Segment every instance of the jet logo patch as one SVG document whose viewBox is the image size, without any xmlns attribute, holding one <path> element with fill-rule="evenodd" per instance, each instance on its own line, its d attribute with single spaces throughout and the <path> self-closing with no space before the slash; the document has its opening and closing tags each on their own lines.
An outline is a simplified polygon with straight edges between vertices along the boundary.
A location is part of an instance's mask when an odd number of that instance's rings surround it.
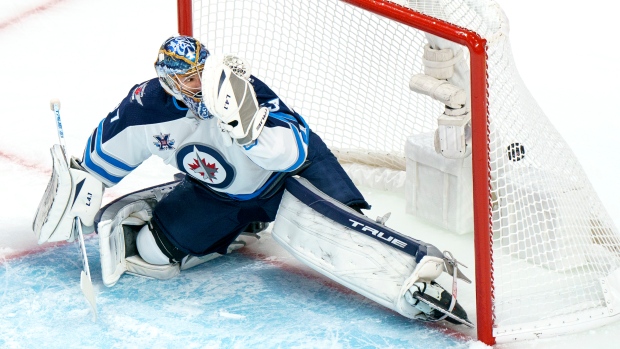
<svg viewBox="0 0 620 349">
<path fill-rule="evenodd" d="M 143 106 L 142 100 L 141 100 L 144 95 L 146 86 L 148 82 L 145 83 L 137 87 L 132 93 L 131 98 L 131 102 L 136 101 L 142 106 Z"/>
<path fill-rule="evenodd" d="M 176 149 L 172 146 L 175 144 L 175 140 L 170 139 L 170 134 L 164 134 L 160 133 L 159 135 L 155 135 L 153 136 L 157 141 L 153 143 L 154 145 L 158 147 L 160 151 Z"/>
<path fill-rule="evenodd" d="M 235 169 L 216 149 L 200 144 L 188 144 L 177 151 L 176 158 L 178 168 L 190 176 L 203 182 L 212 188 L 223 189 L 229 187 L 235 177 Z"/>
</svg>

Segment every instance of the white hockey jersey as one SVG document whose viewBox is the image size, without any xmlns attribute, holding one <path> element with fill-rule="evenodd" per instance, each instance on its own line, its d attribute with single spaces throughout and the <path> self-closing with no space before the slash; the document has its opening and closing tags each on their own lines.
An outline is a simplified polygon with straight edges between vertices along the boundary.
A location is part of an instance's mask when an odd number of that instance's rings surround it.
<svg viewBox="0 0 620 349">
<path fill-rule="evenodd" d="M 155 155 L 216 191 L 240 200 L 246 200 L 260 196 L 281 173 L 294 171 L 303 164 L 307 157 L 309 129 L 302 117 L 284 104 L 274 92 L 259 79 L 251 77 L 259 105 L 269 108 L 270 114 L 262 133 L 254 143 L 241 147 L 236 144 L 228 145 L 214 118 L 199 121 L 187 108 L 165 92 L 156 78 L 133 87 L 128 95 L 106 118 L 101 121 L 90 137 L 83 156 L 82 165 L 107 186 L 113 186 L 149 157 Z"/>
</svg>

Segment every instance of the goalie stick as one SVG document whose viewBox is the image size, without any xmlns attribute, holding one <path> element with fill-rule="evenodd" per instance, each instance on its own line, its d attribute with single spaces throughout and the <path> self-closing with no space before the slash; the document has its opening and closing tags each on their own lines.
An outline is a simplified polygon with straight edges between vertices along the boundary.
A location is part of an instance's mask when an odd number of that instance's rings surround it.
<svg viewBox="0 0 620 349">
<path fill-rule="evenodd" d="M 55 98 L 51 100 L 50 101 L 50 109 L 54 112 L 57 130 L 59 140 L 59 144 L 61 147 L 64 153 L 66 154 L 66 150 L 64 136 L 64 132 L 62 124 L 59 109 L 60 111 L 60 103 L 59 99 Z"/>
<path fill-rule="evenodd" d="M 83 232 L 81 219 L 79 217 L 75 217 L 73 221 L 72 228 L 71 237 L 68 241 L 76 240 L 79 251 L 80 259 L 82 263 L 82 269 L 80 277 L 80 287 L 82 292 L 90 306 L 93 314 L 93 321 L 97 321 L 96 297 L 94 292 L 86 250 L 84 242 Z M 61 147 L 67 163 L 71 160 L 67 158 L 64 138 L 64 134 L 59 109 L 60 111 L 60 102 L 57 98 L 50 101 L 50 109 L 54 112 L 59 140 L 59 143 Z"/>
</svg>

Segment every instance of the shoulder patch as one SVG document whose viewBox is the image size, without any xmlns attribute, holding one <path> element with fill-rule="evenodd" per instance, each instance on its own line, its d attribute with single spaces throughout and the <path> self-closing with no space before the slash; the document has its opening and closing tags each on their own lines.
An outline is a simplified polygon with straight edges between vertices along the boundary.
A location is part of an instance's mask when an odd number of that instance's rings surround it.
<svg viewBox="0 0 620 349">
<path fill-rule="evenodd" d="M 135 101 L 142 106 L 144 106 L 142 102 L 142 97 L 144 96 L 146 88 L 148 81 L 144 83 L 135 88 L 132 92 L 131 95 L 130 103 L 132 103 Z"/>
<path fill-rule="evenodd" d="M 152 143 L 158 147 L 160 151 L 167 150 L 172 150 L 176 148 L 174 148 L 175 140 L 171 139 L 170 138 L 170 133 L 166 134 L 160 133 L 159 135 L 155 135 L 153 136 L 157 141 Z"/>
</svg>

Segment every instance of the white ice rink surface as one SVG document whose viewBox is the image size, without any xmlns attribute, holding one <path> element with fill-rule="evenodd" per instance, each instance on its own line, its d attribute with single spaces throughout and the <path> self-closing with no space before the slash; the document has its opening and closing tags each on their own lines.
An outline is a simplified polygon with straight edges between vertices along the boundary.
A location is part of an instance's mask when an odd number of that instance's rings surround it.
<svg viewBox="0 0 620 349">
<path fill-rule="evenodd" d="M 26 348 L 39 343 L 43 347 L 164 347 L 178 346 L 218 348 L 238 347 L 373 348 L 484 348 L 483 344 L 471 340 L 472 332 L 456 333 L 403 321 L 326 282 L 290 258 L 267 237 L 240 257 L 220 262 L 211 269 L 199 269 L 171 284 L 156 284 L 125 275 L 118 288 L 106 289 L 97 277 L 96 239 L 88 240 L 93 252 L 93 276 L 101 314 L 99 325 L 89 324 L 90 318 L 77 288 L 71 285 L 72 265 L 53 267 L 70 259 L 69 246 L 41 252 L 29 225 L 47 183 L 51 166 L 49 147 L 58 140 L 48 100 L 59 97 L 68 152 L 79 157 L 92 128 L 120 101 L 134 84 L 152 78 L 155 52 L 164 39 L 176 33 L 176 1 L 168 0 L 3 0 L 0 4 L 0 65 L 4 72 L 0 92 L 0 346 Z M 520 75 L 544 111 L 571 146 L 616 224 L 620 224 L 619 154 L 616 143 L 620 123 L 620 109 L 616 107 L 619 92 L 620 71 L 615 54 L 616 15 L 619 5 L 584 6 L 584 2 L 552 0 L 498 1 L 510 19 L 513 53 Z M 323 307 L 312 305 L 306 313 L 301 306 L 267 321 L 263 315 L 274 311 L 248 313 L 242 296 L 235 305 L 219 302 L 214 310 L 204 306 L 214 301 L 204 287 L 233 298 L 248 289 L 264 288 L 264 279 L 259 285 L 226 267 L 231 264 L 261 275 L 265 268 L 278 275 L 266 296 L 284 298 L 280 306 L 290 306 L 295 293 L 278 294 L 277 287 L 301 287 L 304 302 L 317 302 L 316 291 L 329 300 L 350 297 L 342 302 L 333 301 Z M 416 222 L 404 213 L 404 198 L 365 189 L 365 194 L 374 206 L 370 216 L 393 212 L 387 225 L 448 250 L 471 266 L 468 274 L 473 276 L 471 237 L 450 235 Z M 496 346 L 500 348 L 618 348 L 619 323 L 570 336 Z M 170 180 L 175 170 L 155 160 L 147 162 L 106 194 L 106 202 L 126 192 Z M 167 299 L 178 310 L 163 309 L 164 314 L 176 314 L 183 318 L 202 317 L 197 328 L 177 318 L 158 318 L 157 308 L 130 300 L 141 299 L 146 303 Z M 460 286 L 461 301 L 472 317 L 473 286 Z M 308 335 L 302 331 L 313 328 L 312 321 L 327 321 L 329 330 Z M 179 305 L 178 294 L 192 292 L 199 288 L 193 301 Z M 68 339 L 76 331 L 93 334 L 81 343 Z M 390 323 L 403 332 L 400 342 L 398 332 L 381 333 Z M 350 322 L 368 321 L 355 327 L 341 319 L 350 313 Z M 368 309 L 355 309 L 355 301 L 364 303 Z M 135 306 L 137 311 L 125 315 L 124 309 Z M 308 322 L 307 326 L 293 326 L 288 322 Z M 280 335 L 277 328 L 298 332 Z M 208 340 L 192 331 L 209 333 Z M 299 310 L 300 318 L 289 315 Z M 208 321 L 214 322 L 213 334 Z M 287 91 L 278 91 L 285 99 Z M 329 285 L 327 293 L 320 285 Z M 62 284 L 45 284 L 51 280 Z"/>
</svg>

